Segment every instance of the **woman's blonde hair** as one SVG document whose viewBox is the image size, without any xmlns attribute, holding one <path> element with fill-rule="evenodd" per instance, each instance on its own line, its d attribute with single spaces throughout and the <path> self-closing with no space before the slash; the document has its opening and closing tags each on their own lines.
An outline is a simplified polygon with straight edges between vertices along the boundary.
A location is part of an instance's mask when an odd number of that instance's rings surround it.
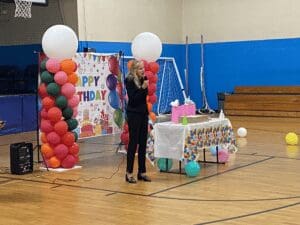
<svg viewBox="0 0 300 225">
<path fill-rule="evenodd" d="M 140 80 L 137 75 L 137 71 L 139 67 L 143 62 L 143 61 L 136 60 L 134 59 L 131 64 L 129 69 L 128 78 L 129 79 L 133 80 L 135 84 L 138 88 L 141 88 L 141 84 L 142 85 Z"/>
<path fill-rule="evenodd" d="M 130 65 L 129 73 L 133 75 L 136 75 L 136 73 L 139 67 L 143 62 L 144 61 L 134 60 L 136 59 L 132 60 L 131 67 Z"/>
</svg>

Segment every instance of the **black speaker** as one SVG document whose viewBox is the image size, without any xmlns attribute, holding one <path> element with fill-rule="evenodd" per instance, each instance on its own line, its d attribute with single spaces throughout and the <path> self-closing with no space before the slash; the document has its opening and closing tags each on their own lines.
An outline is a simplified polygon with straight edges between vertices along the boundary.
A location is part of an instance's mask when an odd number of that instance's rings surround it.
<svg viewBox="0 0 300 225">
<path fill-rule="evenodd" d="M 21 142 L 19 143 L 15 143 L 10 145 L 10 163 L 11 173 L 14 174 L 20 175 L 33 172 L 33 147 L 32 143 L 29 143 Z"/>
</svg>

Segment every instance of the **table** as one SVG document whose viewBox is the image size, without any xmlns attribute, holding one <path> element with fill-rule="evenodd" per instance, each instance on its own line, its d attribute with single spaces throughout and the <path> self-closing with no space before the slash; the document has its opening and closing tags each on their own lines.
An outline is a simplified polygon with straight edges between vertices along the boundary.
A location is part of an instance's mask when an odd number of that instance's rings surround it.
<svg viewBox="0 0 300 225">
<path fill-rule="evenodd" d="M 212 118 L 206 122 L 195 123 L 191 123 L 187 125 L 177 124 L 172 122 L 168 122 L 158 123 L 154 125 L 154 157 L 160 158 L 164 158 L 175 159 L 181 161 L 188 161 L 195 160 L 200 161 L 200 156 L 203 152 L 205 148 L 209 148 L 211 146 L 226 146 L 235 145 L 235 141 L 234 134 L 230 120 L 227 118 L 220 119 L 218 118 Z M 208 162 L 205 159 L 205 152 L 204 155 L 204 162 Z M 217 160 L 218 163 L 218 157 Z"/>
</svg>

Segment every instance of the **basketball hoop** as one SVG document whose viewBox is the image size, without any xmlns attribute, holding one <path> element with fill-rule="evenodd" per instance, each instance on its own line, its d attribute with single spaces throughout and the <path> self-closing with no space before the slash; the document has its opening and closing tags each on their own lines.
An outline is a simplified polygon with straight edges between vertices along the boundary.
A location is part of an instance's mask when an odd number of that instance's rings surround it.
<svg viewBox="0 0 300 225">
<path fill-rule="evenodd" d="M 15 13 L 15 17 L 31 18 L 31 12 L 32 0 L 14 0 L 16 5 Z"/>
</svg>

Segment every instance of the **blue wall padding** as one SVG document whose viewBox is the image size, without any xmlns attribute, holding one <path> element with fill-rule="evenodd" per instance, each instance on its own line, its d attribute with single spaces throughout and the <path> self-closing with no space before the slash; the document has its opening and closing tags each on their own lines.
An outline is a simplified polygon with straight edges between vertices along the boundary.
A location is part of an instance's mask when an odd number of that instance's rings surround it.
<svg viewBox="0 0 300 225">
<path fill-rule="evenodd" d="M 9 96 L 0 96 L 0 120 L 5 122 L 6 124 L 4 128 L 0 130 L 0 135 L 10 134 L 24 132 L 28 131 L 32 131 L 36 129 L 36 115 L 35 104 L 36 100 L 34 95 L 11 95 Z"/>
<path fill-rule="evenodd" d="M 37 126 L 36 113 L 36 108 L 37 100 L 35 96 L 36 95 L 24 95 L 23 98 L 23 132 L 32 131 L 32 130 L 36 130 Z"/>
<path fill-rule="evenodd" d="M 295 39 L 270 40 L 254 41 L 233 42 L 221 43 L 210 43 L 204 45 L 205 82 L 208 101 L 211 107 L 217 109 L 217 92 L 233 92 L 235 86 L 246 85 L 261 85 L 265 86 L 276 85 L 300 85 L 300 60 L 299 56 L 300 48 L 300 38 Z M 189 47 L 190 54 L 189 59 L 190 76 L 189 83 L 192 99 L 196 100 L 198 107 L 201 107 L 200 84 L 200 44 L 191 44 Z"/>
<path fill-rule="evenodd" d="M 16 66 L 20 69 L 25 69 L 27 65 L 37 64 L 38 62 L 38 54 L 35 52 L 40 52 L 41 50 L 41 45 L 39 44 L 33 44 L 31 45 L 24 45 L 4 46 L 0 46 L 0 65 Z"/>
</svg>

